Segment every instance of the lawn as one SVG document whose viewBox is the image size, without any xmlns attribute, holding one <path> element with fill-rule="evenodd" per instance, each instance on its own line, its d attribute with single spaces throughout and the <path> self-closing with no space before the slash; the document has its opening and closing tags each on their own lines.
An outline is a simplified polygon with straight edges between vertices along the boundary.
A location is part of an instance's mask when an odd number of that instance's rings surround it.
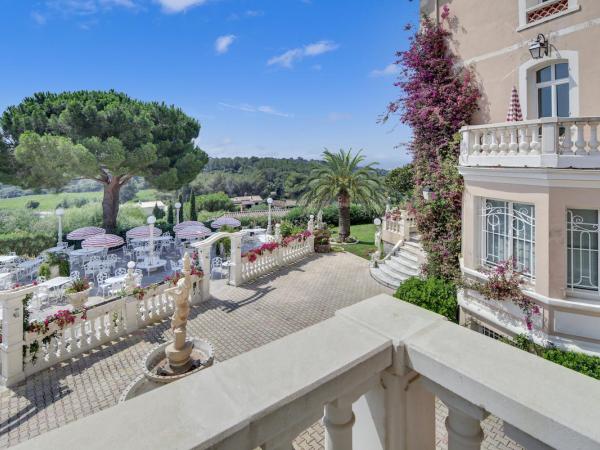
<svg viewBox="0 0 600 450">
<path fill-rule="evenodd" d="M 25 205 L 30 201 L 38 201 L 40 204 L 36 211 L 53 211 L 62 200 L 67 199 L 68 202 L 83 198 L 91 202 L 100 202 L 104 194 L 101 190 L 96 192 L 85 192 L 65 193 L 30 195 L 14 198 L 0 199 L 0 209 L 4 209 L 8 210 L 15 209 L 21 209 L 26 207 Z M 132 202 L 143 201 L 150 201 L 156 199 L 156 190 L 152 189 L 145 189 L 139 191 Z"/>
<path fill-rule="evenodd" d="M 97 192 L 88 192 L 66 193 L 32 195 L 4 199 L 0 199 L 0 209 L 21 209 L 26 207 L 25 205 L 30 201 L 36 201 L 40 203 L 39 207 L 36 209 L 39 211 L 53 211 L 64 198 L 70 201 L 77 199 L 84 198 L 90 202 L 102 200 L 102 191 Z"/>
<path fill-rule="evenodd" d="M 351 225 L 351 236 L 357 238 L 359 242 L 356 244 L 352 244 L 341 246 L 336 246 L 336 249 L 343 248 L 344 250 L 366 259 L 370 259 L 369 254 L 375 252 L 374 240 L 375 228 L 375 224 L 365 224 L 361 225 Z M 338 227 L 332 229 L 333 235 L 337 235 Z"/>
</svg>

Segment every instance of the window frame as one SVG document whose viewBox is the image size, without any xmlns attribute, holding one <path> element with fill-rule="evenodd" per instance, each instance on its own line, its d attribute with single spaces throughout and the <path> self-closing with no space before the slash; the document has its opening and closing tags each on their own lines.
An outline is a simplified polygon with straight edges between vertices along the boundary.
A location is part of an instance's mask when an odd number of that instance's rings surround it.
<svg viewBox="0 0 600 450">
<path fill-rule="evenodd" d="M 569 116 L 559 116 L 562 117 L 572 117 L 571 110 L 571 80 L 571 70 L 568 61 L 561 61 L 551 61 L 546 65 L 539 67 L 532 71 L 533 82 L 535 85 L 535 94 L 537 113 L 538 118 L 540 118 L 539 95 L 540 90 L 549 87 L 551 94 L 551 115 L 546 117 L 558 117 L 558 106 L 557 102 L 558 98 L 557 87 L 565 85 L 567 86 L 569 94 L 569 100 L 568 104 L 569 112 Z M 547 68 L 550 68 L 551 77 L 549 81 L 537 82 L 537 73 Z M 556 79 L 556 72 L 557 66 L 563 64 L 567 64 L 567 77 Z"/>
<path fill-rule="evenodd" d="M 574 296 L 597 300 L 600 295 L 600 209 L 595 208 L 567 207 L 565 217 L 565 255 L 566 259 L 565 266 L 565 279 L 566 283 L 565 286 L 567 295 L 574 297 Z M 572 257 L 569 246 L 569 234 L 574 231 L 578 231 L 595 232 L 597 236 L 597 249 L 589 251 L 595 251 L 598 270 L 597 279 L 597 285 L 595 289 L 587 289 L 579 287 L 570 286 L 569 279 L 569 261 L 572 261 Z M 577 223 L 570 220 L 569 215 L 575 210 L 596 211 L 596 224 L 580 222 L 584 225 L 595 226 L 595 230 L 573 230 L 572 224 Z M 573 244 L 573 238 L 571 235 L 571 247 Z M 571 270 L 573 270 L 573 263 L 571 262 Z"/>
<path fill-rule="evenodd" d="M 497 266 L 497 262 L 490 261 L 488 258 L 489 254 L 488 249 L 488 218 L 489 214 L 487 205 L 488 201 L 504 203 L 503 207 L 506 211 L 503 216 L 509 218 L 505 220 L 506 227 L 505 234 L 506 242 L 504 250 L 506 256 L 504 260 L 515 258 L 514 251 L 515 242 L 522 241 L 531 244 L 530 257 L 530 263 L 529 272 L 522 272 L 523 277 L 531 283 L 535 282 L 536 270 L 535 252 L 536 242 L 536 228 L 535 217 L 536 207 L 534 203 L 531 203 L 486 197 L 481 197 L 481 217 L 480 236 L 481 236 L 480 259 L 482 266 L 490 268 Z M 515 213 L 514 204 L 531 207 L 531 216 L 529 216 L 530 235 L 530 239 L 522 238 L 515 234 L 515 228 L 514 223 L 515 219 L 522 220 Z M 498 258 L 498 262 L 502 260 Z"/>
<path fill-rule="evenodd" d="M 528 7 L 527 0 L 518 0 L 518 26 L 516 30 L 518 32 L 525 30 L 572 13 L 580 10 L 579 0 L 568 0 L 568 6 L 566 10 L 554 14 L 532 22 L 527 23 L 527 18 L 529 13 L 537 9 L 548 6 L 561 0 L 550 0 L 538 3 L 535 5 Z"/>
</svg>

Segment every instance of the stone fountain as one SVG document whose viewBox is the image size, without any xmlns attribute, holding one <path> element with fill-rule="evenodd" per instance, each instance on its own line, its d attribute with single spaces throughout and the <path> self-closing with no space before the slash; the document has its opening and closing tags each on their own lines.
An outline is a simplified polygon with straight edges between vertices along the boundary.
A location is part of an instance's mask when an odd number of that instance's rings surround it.
<svg viewBox="0 0 600 450">
<path fill-rule="evenodd" d="M 187 333 L 187 323 L 190 311 L 191 271 L 190 255 L 186 253 L 183 260 L 183 277 L 177 281 L 176 286 L 165 290 L 165 294 L 174 302 L 175 309 L 171 319 L 171 328 L 174 334 L 174 339 L 156 347 L 148 353 L 144 360 L 143 373 L 127 387 L 121 397 L 120 401 L 125 401 L 157 388 L 164 384 L 177 380 L 211 366 L 214 360 L 214 350 L 208 341 L 194 337 L 188 338 Z"/>
</svg>

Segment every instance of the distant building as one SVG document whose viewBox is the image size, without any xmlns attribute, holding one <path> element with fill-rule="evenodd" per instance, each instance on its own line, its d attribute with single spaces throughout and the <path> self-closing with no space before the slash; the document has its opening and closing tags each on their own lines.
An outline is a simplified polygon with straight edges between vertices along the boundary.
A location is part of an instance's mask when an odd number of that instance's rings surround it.
<svg viewBox="0 0 600 450">
<path fill-rule="evenodd" d="M 289 199 L 283 199 L 281 200 L 274 200 L 272 206 L 278 208 L 292 208 L 296 206 L 297 206 L 297 200 Z"/>
<path fill-rule="evenodd" d="M 248 196 L 241 196 L 230 198 L 233 204 L 240 209 L 248 209 L 253 206 L 263 203 L 262 197 L 258 195 L 252 195 Z"/>
<path fill-rule="evenodd" d="M 155 206 L 159 206 L 157 207 L 166 212 L 166 205 L 161 201 L 147 201 L 145 202 L 138 202 L 138 207 L 140 207 L 147 216 L 151 215 L 153 211 Z"/>
</svg>

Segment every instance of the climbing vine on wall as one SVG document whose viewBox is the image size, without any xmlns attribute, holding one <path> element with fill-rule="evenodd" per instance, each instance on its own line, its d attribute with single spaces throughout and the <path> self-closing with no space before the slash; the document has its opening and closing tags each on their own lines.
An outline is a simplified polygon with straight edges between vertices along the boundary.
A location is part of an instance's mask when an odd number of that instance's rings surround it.
<svg viewBox="0 0 600 450">
<path fill-rule="evenodd" d="M 415 188 L 413 206 L 424 249 L 428 252 L 428 261 L 423 269 L 426 274 L 445 279 L 456 279 L 460 275 L 458 260 L 460 254 L 461 222 L 461 205 L 463 184 L 457 168 L 459 151 L 459 143 L 456 134 L 461 127 L 469 123 L 472 115 L 477 111 L 480 92 L 471 70 L 459 64 L 455 55 L 448 45 L 452 35 L 448 25 L 449 10 L 446 4 L 441 15 L 442 19 L 439 25 L 427 17 L 422 18 L 420 30 L 411 38 L 409 50 L 397 53 L 397 63 L 401 68 L 401 74 L 395 85 L 403 91 L 399 98 L 390 103 L 384 116 L 384 121 L 395 115 L 399 115 L 400 121 L 411 127 L 413 136 L 410 146 L 413 157 Z M 423 200 L 422 192 L 426 188 L 432 191 L 431 200 Z"/>
</svg>

